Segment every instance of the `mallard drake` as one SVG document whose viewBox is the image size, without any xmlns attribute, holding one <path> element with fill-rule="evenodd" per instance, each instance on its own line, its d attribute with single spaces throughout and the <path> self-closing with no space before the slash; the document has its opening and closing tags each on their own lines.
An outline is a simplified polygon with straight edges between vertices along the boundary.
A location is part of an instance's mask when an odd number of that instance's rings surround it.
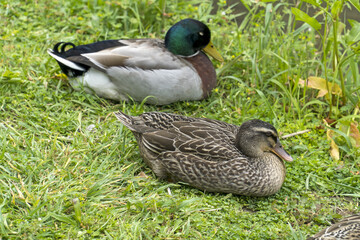
<svg viewBox="0 0 360 240">
<path fill-rule="evenodd" d="M 141 156 L 158 178 L 176 182 L 183 182 L 200 189 L 211 192 L 218 192 L 252 196 L 266 196 L 276 193 L 281 187 L 285 178 L 285 166 L 282 160 L 293 161 L 292 157 L 284 150 L 279 140 L 276 129 L 270 124 L 256 119 L 245 122 L 240 126 L 230 124 L 220 121 L 202 118 L 194 118 L 173 114 L 157 112 L 150 112 L 134 117 L 118 111 L 115 115 L 119 121 L 132 131 L 138 143 Z"/>
<path fill-rule="evenodd" d="M 345 218 L 338 222 L 324 229 L 312 237 L 308 238 L 308 240 L 359 240 L 360 238 L 360 214 L 356 214 Z"/>
<path fill-rule="evenodd" d="M 219 61 L 224 61 L 211 42 L 211 34 L 209 28 L 201 22 L 193 19 L 185 19 L 172 26 L 166 34 L 165 41 L 156 39 L 107 40 L 85 45 L 76 46 L 72 43 L 58 42 L 53 49 L 48 50 L 49 55 L 56 59 L 62 70 L 70 79 L 71 85 L 77 90 L 84 86 L 85 91 L 115 101 L 132 99 L 136 101 L 142 101 L 149 96 L 147 103 L 160 105 L 187 100 L 198 100 L 208 97 L 212 90 L 216 85 L 216 73 L 211 61 L 202 51 L 206 52 Z M 69 45 L 73 48 L 65 50 Z"/>
</svg>

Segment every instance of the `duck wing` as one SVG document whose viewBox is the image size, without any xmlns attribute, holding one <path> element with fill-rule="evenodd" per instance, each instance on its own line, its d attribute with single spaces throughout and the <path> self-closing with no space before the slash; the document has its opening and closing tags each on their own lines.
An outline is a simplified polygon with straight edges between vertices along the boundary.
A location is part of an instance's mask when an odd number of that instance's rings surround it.
<svg viewBox="0 0 360 240">
<path fill-rule="evenodd" d="M 167 50 L 162 40 L 154 39 L 133 39 L 131 40 L 120 40 L 118 41 L 124 45 L 120 47 L 110 48 L 94 53 L 83 54 L 83 56 L 87 58 L 92 62 L 97 64 L 105 68 L 116 67 L 121 67 L 119 66 L 137 68 L 144 70 L 154 70 L 165 69 L 169 70 L 178 69 L 179 65 L 184 65 L 182 60 Z"/>
<path fill-rule="evenodd" d="M 72 43 L 68 42 L 60 42 L 56 44 L 52 49 L 48 49 L 48 54 L 52 56 L 59 64 L 62 70 L 67 76 L 74 77 L 81 75 L 85 72 L 91 67 L 98 69 L 100 67 L 96 64 L 95 64 L 87 58 L 82 55 L 85 54 L 94 53 L 109 49 L 125 46 L 126 45 L 118 40 L 107 40 L 84 45 L 80 45 L 76 46 Z M 66 51 L 67 46 L 73 47 L 67 50 Z"/>
<path fill-rule="evenodd" d="M 49 49 L 48 53 L 60 63 L 63 71 L 65 67 L 64 73 L 72 77 L 76 76 L 76 74 L 72 74 L 70 70 L 86 71 L 91 68 L 104 72 L 113 67 L 118 67 L 135 68 L 145 70 L 168 69 L 179 69 L 179 63 L 182 67 L 185 62 L 171 53 L 166 49 L 162 40 L 154 39 L 133 39 L 129 40 L 107 40 L 85 45 L 76 46 L 71 43 L 57 43 L 53 49 Z M 74 47 L 66 51 L 65 49 L 69 45 Z"/>
<path fill-rule="evenodd" d="M 137 117 L 142 119 L 142 124 L 147 126 L 152 127 L 156 129 L 165 129 L 172 128 L 175 121 L 180 122 L 184 122 L 184 125 L 191 122 L 192 123 L 197 122 L 210 125 L 215 128 L 222 129 L 227 133 L 236 135 L 239 129 L 239 126 L 216 120 L 210 119 L 189 117 L 175 114 L 162 112 L 148 112 L 143 114 Z"/>
<path fill-rule="evenodd" d="M 219 161 L 243 156 L 235 146 L 235 140 L 238 128 L 236 125 L 227 124 L 217 121 L 209 121 L 198 118 L 193 118 L 172 114 L 156 112 L 145 113 L 139 116 L 132 117 L 120 112 L 114 113 L 118 120 L 131 130 L 146 150 L 156 154 L 160 154 L 164 152 L 170 151 L 186 153 L 190 153 L 211 161 Z"/>
<path fill-rule="evenodd" d="M 230 159 L 238 157 L 242 155 L 234 145 L 235 137 L 234 133 L 231 133 L 215 127 L 211 124 L 203 122 L 172 121 L 172 127 L 164 130 L 153 130 L 147 131 L 141 135 L 141 142 L 147 150 L 156 154 L 160 154 L 167 151 L 178 152 L 185 154 L 191 154 L 199 157 L 205 160 L 214 161 L 226 161 Z"/>
</svg>

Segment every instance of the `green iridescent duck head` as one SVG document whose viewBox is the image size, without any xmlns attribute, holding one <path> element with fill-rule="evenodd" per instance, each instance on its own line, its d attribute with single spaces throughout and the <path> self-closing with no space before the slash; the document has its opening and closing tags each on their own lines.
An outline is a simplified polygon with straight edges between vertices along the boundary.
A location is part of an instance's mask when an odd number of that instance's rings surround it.
<svg viewBox="0 0 360 240">
<path fill-rule="evenodd" d="M 219 61 L 223 61 L 223 59 L 211 42 L 211 33 L 208 27 L 203 23 L 199 21 L 192 19 L 185 19 L 180 21 L 171 27 L 166 34 L 165 39 L 165 47 L 171 52 L 176 55 L 187 56 L 191 56 L 202 50 L 214 58 Z"/>
</svg>

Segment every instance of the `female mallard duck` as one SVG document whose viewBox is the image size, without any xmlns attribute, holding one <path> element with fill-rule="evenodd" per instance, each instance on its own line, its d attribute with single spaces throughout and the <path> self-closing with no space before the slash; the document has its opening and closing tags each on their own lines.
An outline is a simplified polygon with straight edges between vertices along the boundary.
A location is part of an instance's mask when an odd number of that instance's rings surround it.
<svg viewBox="0 0 360 240">
<path fill-rule="evenodd" d="M 360 238 L 360 214 L 356 214 L 345 218 L 338 222 L 325 229 L 324 229 L 312 237 L 308 238 L 308 240 L 359 240 Z"/>
<path fill-rule="evenodd" d="M 199 100 L 207 97 L 216 85 L 216 73 L 211 61 L 201 50 L 205 51 L 219 61 L 223 61 L 221 56 L 214 47 L 210 40 L 211 36 L 209 28 L 201 22 L 193 19 L 185 19 L 172 26 L 166 34 L 165 41 L 153 39 L 107 40 L 85 45 L 76 46 L 72 43 L 58 42 L 53 49 L 48 50 L 49 55 L 56 59 L 62 70 L 71 79 L 70 83 L 77 90 L 83 85 L 85 90 L 90 93 L 94 93 L 101 97 L 118 101 L 132 99 L 136 101 L 141 101 L 150 96 L 154 97 L 148 99 L 147 103 L 161 105 L 184 100 Z M 65 51 L 66 46 L 72 46 L 70 50 Z"/>
<path fill-rule="evenodd" d="M 292 161 L 292 157 L 285 151 L 280 143 L 276 129 L 271 124 L 258 120 L 250 120 L 239 126 L 215 120 L 200 118 L 193 118 L 172 114 L 156 112 L 145 113 L 136 117 L 128 116 L 119 111 L 116 116 L 122 123 L 132 131 L 138 143 L 141 155 L 148 166 L 153 170 L 157 177 L 168 180 L 185 182 L 194 187 L 211 192 L 219 192 L 253 196 L 266 196 L 276 193 L 281 187 L 285 178 L 285 166 L 282 160 Z"/>
</svg>

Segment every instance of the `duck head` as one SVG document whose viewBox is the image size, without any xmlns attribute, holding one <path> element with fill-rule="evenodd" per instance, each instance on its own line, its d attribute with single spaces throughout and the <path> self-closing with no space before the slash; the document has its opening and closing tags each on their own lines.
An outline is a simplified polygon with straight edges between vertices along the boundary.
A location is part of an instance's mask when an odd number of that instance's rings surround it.
<svg viewBox="0 0 360 240">
<path fill-rule="evenodd" d="M 264 153 L 270 152 L 274 154 L 280 158 L 286 161 L 293 161 L 293 159 L 283 148 L 280 142 L 277 131 L 272 125 L 266 122 L 256 119 L 254 119 L 243 123 L 240 127 L 236 140 L 236 145 L 239 150 L 244 154 L 252 158 L 258 158 L 263 157 Z"/>
<path fill-rule="evenodd" d="M 187 56 L 191 56 L 202 50 L 211 56 L 219 61 L 223 61 L 223 59 L 211 42 L 211 33 L 208 27 L 203 23 L 199 21 L 192 19 L 185 19 L 178 22 L 170 28 L 166 34 L 165 39 L 165 47 L 171 52 L 176 55 Z"/>
</svg>

